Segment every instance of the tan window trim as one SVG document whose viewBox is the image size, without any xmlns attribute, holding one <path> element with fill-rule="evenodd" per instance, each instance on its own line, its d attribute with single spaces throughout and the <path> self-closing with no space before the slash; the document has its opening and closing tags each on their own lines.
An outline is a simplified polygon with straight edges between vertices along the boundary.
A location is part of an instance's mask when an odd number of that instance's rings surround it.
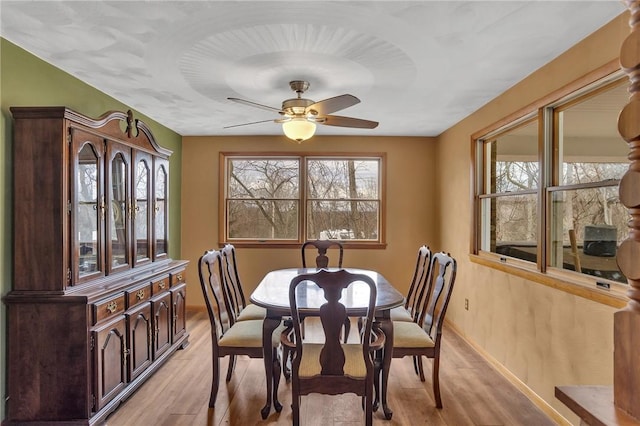
<svg viewBox="0 0 640 426">
<path fill-rule="evenodd" d="M 302 243 L 297 241 L 287 242 L 279 242 L 267 241 L 263 242 L 255 241 L 250 241 L 244 242 L 242 241 L 232 240 L 227 242 L 223 241 L 219 241 L 218 244 L 222 246 L 227 243 L 232 243 L 235 247 L 248 248 L 264 248 L 287 249 L 299 249 Z M 366 242 L 340 241 L 343 245 L 345 249 L 386 249 L 387 243 L 374 242 L 370 243 Z"/>
</svg>

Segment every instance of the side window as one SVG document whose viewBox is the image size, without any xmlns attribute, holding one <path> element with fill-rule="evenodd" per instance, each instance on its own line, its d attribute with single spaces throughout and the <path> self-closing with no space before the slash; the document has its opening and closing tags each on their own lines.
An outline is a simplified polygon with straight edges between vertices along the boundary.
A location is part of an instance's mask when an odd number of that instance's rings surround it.
<svg viewBox="0 0 640 426">
<path fill-rule="evenodd" d="M 614 73 L 597 82 L 565 95 L 555 102 L 532 107 L 529 114 L 475 139 L 475 226 L 474 253 L 497 257 L 503 263 L 517 262 L 528 268 L 534 268 L 543 273 L 554 273 L 598 283 L 604 280 L 626 284 L 626 279 L 619 269 L 615 258 L 618 246 L 627 237 L 629 214 L 618 198 L 618 186 L 629 165 L 627 144 L 620 138 L 617 128 L 617 116 L 628 101 L 628 91 L 620 73 Z"/>
</svg>

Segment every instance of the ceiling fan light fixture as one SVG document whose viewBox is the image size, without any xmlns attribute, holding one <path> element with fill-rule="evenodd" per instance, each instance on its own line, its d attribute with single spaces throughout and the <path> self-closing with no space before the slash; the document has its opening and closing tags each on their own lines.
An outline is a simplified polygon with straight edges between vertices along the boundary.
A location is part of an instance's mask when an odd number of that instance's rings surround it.
<svg viewBox="0 0 640 426">
<path fill-rule="evenodd" d="M 306 140 L 310 138 L 314 135 L 316 128 L 316 124 L 302 117 L 297 117 L 283 123 L 282 126 L 284 134 L 289 138 L 298 142 L 299 143 Z"/>
</svg>

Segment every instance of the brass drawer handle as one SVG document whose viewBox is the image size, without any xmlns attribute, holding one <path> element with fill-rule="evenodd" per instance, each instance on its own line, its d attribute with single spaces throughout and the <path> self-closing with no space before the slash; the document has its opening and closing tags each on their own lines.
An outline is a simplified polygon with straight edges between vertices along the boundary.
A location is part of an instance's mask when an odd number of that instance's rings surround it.
<svg viewBox="0 0 640 426">
<path fill-rule="evenodd" d="M 106 306 L 106 310 L 111 314 L 112 314 L 117 311 L 118 307 L 117 301 L 110 301 Z"/>
<path fill-rule="evenodd" d="M 136 294 L 136 298 L 139 300 L 140 300 L 144 299 L 145 295 L 145 291 L 144 289 L 140 289 Z"/>
<path fill-rule="evenodd" d="M 164 289 L 166 285 L 164 280 L 162 281 L 160 281 L 158 285 L 158 286 L 160 289 Z"/>
<path fill-rule="evenodd" d="M 183 278 L 182 274 L 177 274 L 176 276 L 178 281 L 182 281 L 183 279 Z"/>
</svg>

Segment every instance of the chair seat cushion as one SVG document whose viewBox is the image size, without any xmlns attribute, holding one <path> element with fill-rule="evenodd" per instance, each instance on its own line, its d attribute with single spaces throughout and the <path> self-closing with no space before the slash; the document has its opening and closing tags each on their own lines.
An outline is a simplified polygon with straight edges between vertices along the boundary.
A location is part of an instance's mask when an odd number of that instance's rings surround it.
<svg viewBox="0 0 640 426">
<path fill-rule="evenodd" d="M 390 318 L 394 321 L 402 321 L 409 322 L 413 321 L 413 319 L 411 315 L 404 306 L 398 306 L 400 307 L 392 308 L 390 311 Z"/>
<path fill-rule="evenodd" d="M 393 327 L 394 331 L 393 340 L 393 346 L 400 348 L 427 348 L 436 346 L 434 342 L 424 329 L 420 327 L 417 323 L 401 321 L 393 321 Z"/>
<path fill-rule="evenodd" d="M 248 320 L 236 322 L 219 340 L 218 345 L 222 347 L 262 347 L 263 320 Z M 273 347 L 277 347 L 280 343 L 280 335 L 284 329 L 284 325 L 280 324 L 273 333 L 272 338 L 272 343 Z"/>
<path fill-rule="evenodd" d="M 266 309 L 262 307 L 253 304 L 249 304 L 241 311 L 239 317 L 238 315 L 237 321 L 258 320 L 263 320 L 266 316 Z"/>
<path fill-rule="evenodd" d="M 358 378 L 365 378 L 367 373 L 363 353 L 363 346 L 360 344 L 341 344 L 342 348 L 345 354 L 344 374 L 351 377 Z M 303 352 L 298 375 L 301 377 L 313 377 L 321 374 L 320 353 L 324 345 L 313 343 L 303 343 Z"/>
</svg>

